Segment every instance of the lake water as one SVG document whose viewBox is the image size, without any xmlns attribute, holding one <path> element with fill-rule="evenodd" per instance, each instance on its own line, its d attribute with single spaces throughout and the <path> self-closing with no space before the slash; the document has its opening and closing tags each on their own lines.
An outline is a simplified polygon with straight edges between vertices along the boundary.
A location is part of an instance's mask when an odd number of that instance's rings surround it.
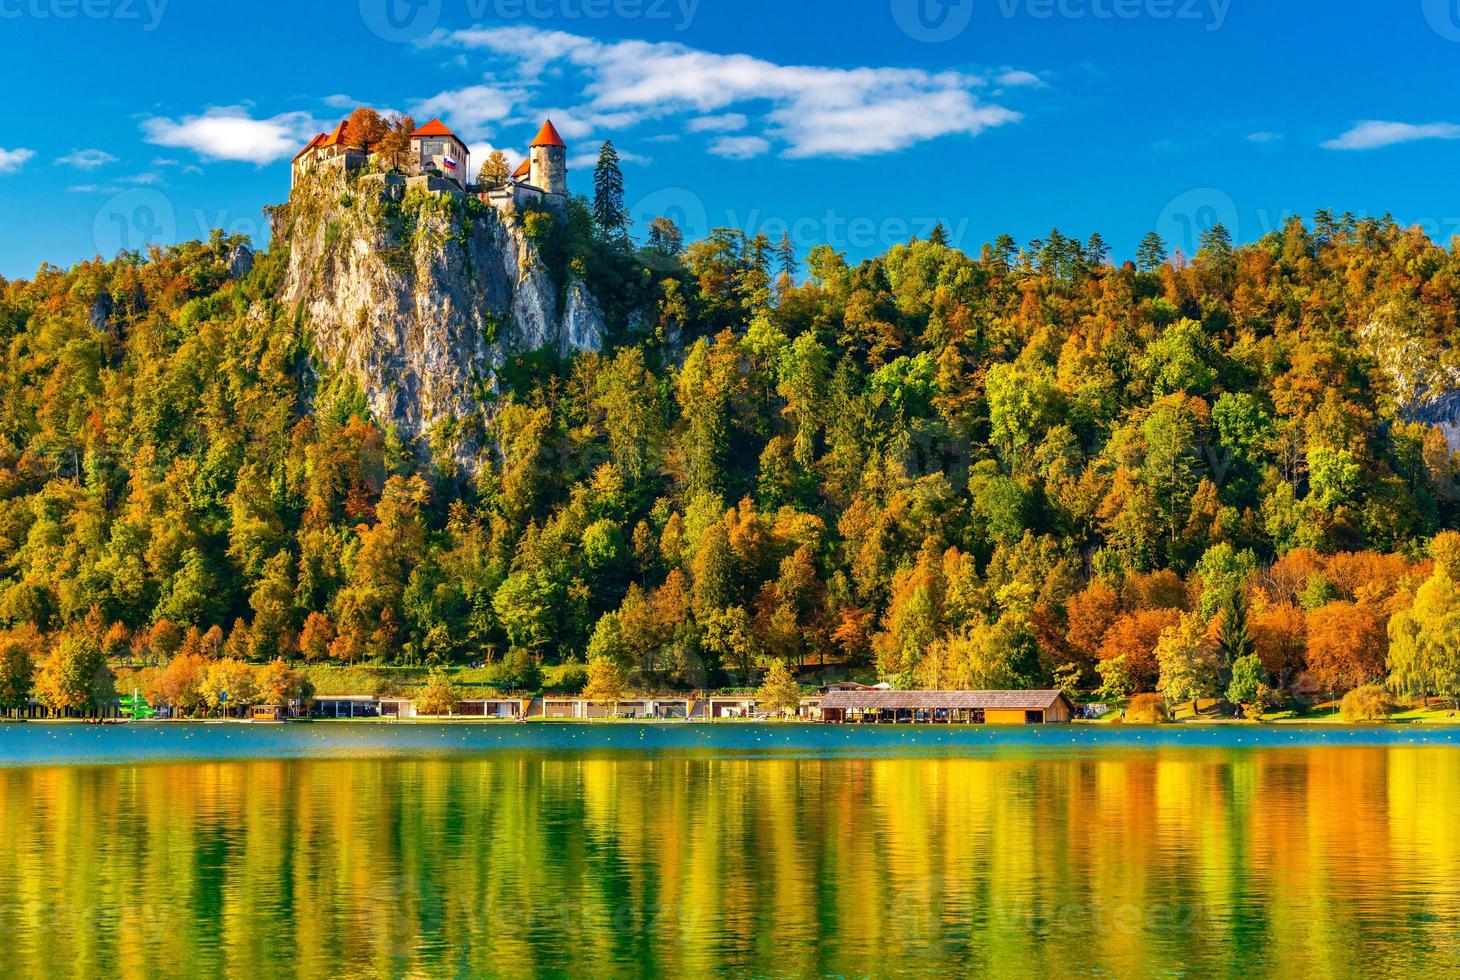
<svg viewBox="0 0 1460 980">
<path fill-rule="evenodd" d="M 5 976 L 614 976 L 986 974 L 1027 975 L 1407 976 L 1460 974 L 1460 730 L 1437 728 L 972 729 L 612 725 L 404 726 L 368 725 L 83 727 L 0 725 L 0 971 Z"/>
</svg>

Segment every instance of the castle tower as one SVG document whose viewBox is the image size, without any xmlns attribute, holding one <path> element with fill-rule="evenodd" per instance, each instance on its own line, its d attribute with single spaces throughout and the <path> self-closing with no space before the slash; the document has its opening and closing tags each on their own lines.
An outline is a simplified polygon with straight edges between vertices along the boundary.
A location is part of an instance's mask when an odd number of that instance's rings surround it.
<svg viewBox="0 0 1460 980">
<path fill-rule="evenodd" d="M 566 196 L 568 192 L 567 175 L 567 147 L 550 120 L 547 120 L 530 146 L 530 172 L 529 183 L 550 195 Z"/>
</svg>

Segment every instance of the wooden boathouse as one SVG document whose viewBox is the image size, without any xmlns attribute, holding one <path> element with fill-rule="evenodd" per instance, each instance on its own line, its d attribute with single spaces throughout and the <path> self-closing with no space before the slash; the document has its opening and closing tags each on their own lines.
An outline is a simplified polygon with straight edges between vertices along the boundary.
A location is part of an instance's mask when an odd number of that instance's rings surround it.
<svg viewBox="0 0 1460 980">
<path fill-rule="evenodd" d="M 1074 706 L 1061 691 L 951 691 L 929 692 L 870 690 L 830 691 L 821 698 L 821 718 L 827 723 L 1034 725 L 1071 722 Z"/>
</svg>

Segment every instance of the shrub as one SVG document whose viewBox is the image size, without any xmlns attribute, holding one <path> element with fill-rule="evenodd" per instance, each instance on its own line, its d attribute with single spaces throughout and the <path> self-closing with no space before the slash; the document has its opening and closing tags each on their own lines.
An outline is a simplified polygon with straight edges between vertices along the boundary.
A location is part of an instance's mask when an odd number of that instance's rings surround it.
<svg viewBox="0 0 1460 980">
<path fill-rule="evenodd" d="M 542 684 L 542 674 L 536 662 L 529 651 L 521 648 L 514 647 L 499 661 L 492 667 L 494 685 L 504 689 L 518 691 L 535 691 L 540 689 Z"/>
<path fill-rule="evenodd" d="M 1164 699 L 1158 694 L 1140 694 L 1131 698 L 1126 710 L 1125 719 L 1128 724 L 1164 724 L 1170 721 L 1170 713 Z"/>
<path fill-rule="evenodd" d="M 544 670 L 544 689 L 557 694 L 574 695 L 580 694 L 588 682 L 588 673 L 586 665 L 573 658 L 562 665 Z"/>
<path fill-rule="evenodd" d="M 1386 721 L 1395 709 L 1393 699 L 1387 690 L 1379 685 L 1368 685 L 1351 690 L 1341 701 L 1341 713 L 1344 720 L 1351 723 L 1381 722 Z"/>
</svg>

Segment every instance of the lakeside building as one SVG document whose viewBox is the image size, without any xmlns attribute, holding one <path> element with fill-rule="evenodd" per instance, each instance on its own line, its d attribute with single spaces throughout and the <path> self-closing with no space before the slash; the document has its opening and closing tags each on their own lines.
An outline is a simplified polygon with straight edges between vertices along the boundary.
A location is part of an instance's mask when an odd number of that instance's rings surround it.
<svg viewBox="0 0 1460 980">
<path fill-rule="evenodd" d="M 650 698 L 626 699 L 615 702 L 593 701 L 576 697 L 545 697 L 534 703 L 528 716 L 554 720 L 637 719 L 644 720 L 688 720 L 695 702 L 688 698 Z"/>
<path fill-rule="evenodd" d="M 376 696 L 362 695 L 331 695 L 315 697 L 310 715 L 316 718 L 372 718 L 380 716 L 380 698 Z"/>
<path fill-rule="evenodd" d="M 742 718 L 750 718 L 756 716 L 758 703 L 754 696 L 711 696 L 704 699 L 702 712 L 696 718 L 703 720 Z"/>
<path fill-rule="evenodd" d="M 827 693 L 821 700 L 822 721 L 829 723 L 1035 725 L 1071 722 L 1074 713 L 1072 703 L 1061 691 L 952 691 L 930 692 L 871 690 L 841 690 Z"/>
<path fill-rule="evenodd" d="M 321 695 L 306 703 L 247 705 L 243 717 L 261 721 L 283 721 L 292 718 L 410 720 L 429 717 L 510 721 L 537 720 L 602 720 L 689 721 L 742 720 L 766 718 L 753 694 L 682 697 L 630 697 L 615 701 L 597 701 L 574 696 L 463 698 L 449 716 L 421 716 L 412 697 L 361 695 Z M 801 698 L 796 719 L 834 724 L 959 724 L 1018 725 L 1068 723 L 1076 716 L 1073 704 L 1059 691 L 979 691 L 907 692 L 843 682 L 822 688 L 818 694 Z M 32 698 L 24 709 L 0 712 L 0 717 L 19 719 L 116 719 L 121 717 L 116 701 L 98 711 L 51 711 Z M 172 712 L 159 707 L 156 720 L 168 720 Z"/>
<path fill-rule="evenodd" d="M 472 698 L 462 699 L 450 716 L 429 716 L 420 714 L 414 699 L 401 697 L 384 697 L 379 700 L 379 712 L 381 717 L 407 720 L 422 717 L 478 718 L 488 720 L 516 720 L 525 717 L 529 699 L 507 698 Z"/>
</svg>

